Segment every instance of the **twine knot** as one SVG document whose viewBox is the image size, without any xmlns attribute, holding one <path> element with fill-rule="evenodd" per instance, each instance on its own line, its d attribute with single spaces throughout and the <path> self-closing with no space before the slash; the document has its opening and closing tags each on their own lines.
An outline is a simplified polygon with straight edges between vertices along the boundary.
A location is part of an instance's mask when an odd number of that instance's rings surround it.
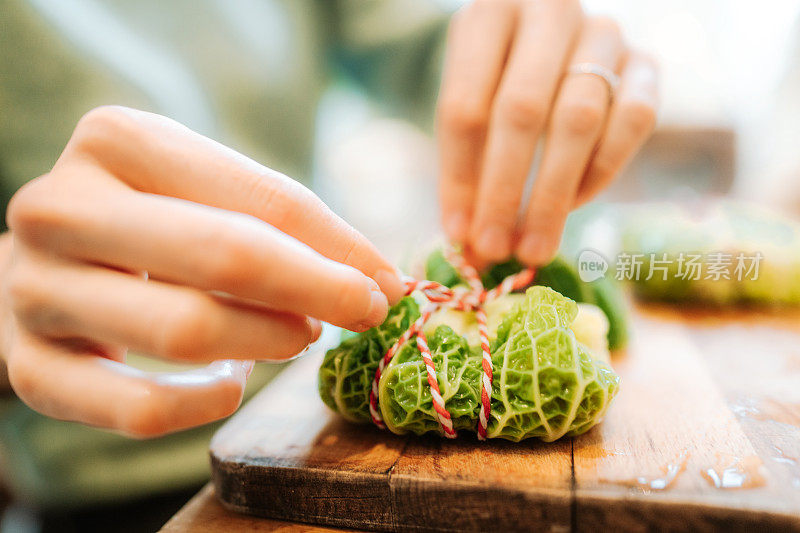
<svg viewBox="0 0 800 533">
<path fill-rule="evenodd" d="M 485 440 L 491 408 L 493 373 L 485 304 L 498 297 L 527 286 L 533 281 L 534 273 L 533 269 L 525 269 L 518 273 L 507 277 L 496 287 L 486 291 L 475 268 L 468 264 L 461 255 L 448 251 L 447 258 L 467 283 L 467 287 L 460 286 L 452 289 L 434 281 L 405 278 L 406 296 L 418 290 L 428 301 L 420 316 L 387 351 L 380 360 L 372 384 L 369 400 L 371 418 L 378 427 L 385 428 L 379 406 L 379 380 L 386 366 L 403 345 L 414 338 L 425 365 L 434 409 L 442 432 L 447 438 L 455 438 L 457 434 L 450 414 L 447 410 L 439 388 L 436 370 L 423 328 L 432 314 L 441 308 L 447 307 L 461 311 L 471 311 L 475 313 L 482 353 L 481 406 L 477 431 L 479 440 Z"/>
</svg>

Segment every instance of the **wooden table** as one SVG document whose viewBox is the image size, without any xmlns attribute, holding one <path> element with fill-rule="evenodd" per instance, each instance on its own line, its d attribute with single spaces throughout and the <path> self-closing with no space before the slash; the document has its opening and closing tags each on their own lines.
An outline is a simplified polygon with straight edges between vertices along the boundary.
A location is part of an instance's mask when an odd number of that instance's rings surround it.
<svg viewBox="0 0 800 533">
<path fill-rule="evenodd" d="M 323 406 L 314 389 L 319 356 L 307 355 L 252 400 L 218 432 L 211 445 L 215 489 L 228 509 L 280 519 L 341 526 L 394 530 L 433 529 L 442 531 L 495 529 L 508 530 L 592 531 L 612 527 L 623 531 L 744 529 L 800 530 L 800 313 L 684 312 L 658 307 L 639 307 L 634 314 L 634 337 L 626 353 L 615 356 L 614 365 L 622 377 L 621 393 L 602 424 L 585 435 L 548 444 L 536 442 L 480 444 L 468 435 L 455 441 L 389 435 L 371 427 L 349 425 Z M 290 526 L 241 517 L 220 519 L 232 531 L 240 519 L 265 528 Z M 206 511 L 209 504 L 192 503 L 181 514 L 189 516 L 192 508 Z"/>
<path fill-rule="evenodd" d="M 213 485 L 209 483 L 159 530 L 163 533 L 220 533 L 251 532 L 267 533 L 271 532 L 294 533 L 317 533 L 334 532 L 341 533 L 346 530 L 329 528 L 255 517 L 237 513 L 227 510 L 221 505 L 214 493 Z"/>
</svg>

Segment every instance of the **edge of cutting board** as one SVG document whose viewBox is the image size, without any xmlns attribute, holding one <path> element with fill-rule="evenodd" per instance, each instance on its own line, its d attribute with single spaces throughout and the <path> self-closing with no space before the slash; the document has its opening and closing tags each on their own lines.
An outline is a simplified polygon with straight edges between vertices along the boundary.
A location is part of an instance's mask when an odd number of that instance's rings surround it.
<svg viewBox="0 0 800 533">
<path fill-rule="evenodd" d="M 383 531 L 522 531 L 546 524 L 554 525 L 550 531 L 568 531 L 571 525 L 572 499 L 570 490 L 549 489 L 517 490 L 508 487 L 493 487 L 490 492 L 485 484 L 459 480 L 416 479 L 403 475 L 364 473 L 314 468 L 304 468 L 301 476 L 290 467 L 236 461 L 229 458 L 223 461 L 211 453 L 213 480 L 217 496 L 225 507 L 232 511 L 270 518 L 352 528 L 366 528 Z M 325 512 L 345 498 L 352 513 L 348 515 Z M 521 515 L 520 508 L 529 511 Z"/>
</svg>

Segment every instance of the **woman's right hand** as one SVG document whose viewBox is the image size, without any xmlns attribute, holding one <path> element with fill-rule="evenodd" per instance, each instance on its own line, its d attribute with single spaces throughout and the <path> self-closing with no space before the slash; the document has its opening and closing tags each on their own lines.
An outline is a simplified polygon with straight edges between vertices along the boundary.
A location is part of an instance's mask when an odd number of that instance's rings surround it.
<svg viewBox="0 0 800 533">
<path fill-rule="evenodd" d="M 238 406 L 253 359 L 283 360 L 298 353 L 319 336 L 323 320 L 358 332 L 383 322 L 389 304 L 401 297 L 404 286 L 393 268 L 365 238 L 330 211 L 313 193 L 294 181 L 161 116 L 119 107 L 105 107 L 93 110 L 80 121 L 68 145 L 50 173 L 27 184 L 13 198 L 7 215 L 13 241 L 6 273 L 6 294 L 2 342 L 11 384 L 18 396 L 34 409 L 49 416 L 110 428 L 135 436 L 151 436 L 205 423 L 231 414 Z M 127 348 L 167 359 L 188 362 L 217 361 L 204 369 L 174 374 L 148 374 L 124 365 Z"/>
</svg>

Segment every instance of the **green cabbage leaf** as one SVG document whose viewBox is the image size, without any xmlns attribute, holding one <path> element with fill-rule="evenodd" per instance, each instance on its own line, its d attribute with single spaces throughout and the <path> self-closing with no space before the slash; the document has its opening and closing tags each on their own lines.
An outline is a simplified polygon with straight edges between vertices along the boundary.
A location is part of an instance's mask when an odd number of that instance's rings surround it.
<svg viewBox="0 0 800 533">
<path fill-rule="evenodd" d="M 564 436 L 580 435 L 601 420 L 618 389 L 620 379 L 600 355 L 596 356 L 571 328 L 579 314 L 578 304 L 546 286 L 533 286 L 523 295 L 509 295 L 500 299 L 488 310 L 494 372 L 493 391 L 488 436 L 516 441 L 534 437 L 550 442 Z M 369 422 L 369 392 L 379 359 L 419 315 L 419 306 L 411 296 L 393 306 L 384 325 L 344 340 L 340 346 L 327 352 L 319 373 L 319 391 L 324 402 L 347 419 L 358 422 Z M 481 354 L 473 332 L 474 317 L 472 313 L 448 310 L 432 317 L 426 331 L 442 395 L 456 430 L 476 430 L 480 408 Z M 388 429 L 397 434 L 440 432 L 420 352 L 414 342 L 407 342 L 384 370 L 379 385 L 380 410 Z M 589 318 L 580 331 L 590 331 L 595 343 L 607 333 L 607 321 L 597 321 L 598 310 L 584 314 Z"/>
</svg>

